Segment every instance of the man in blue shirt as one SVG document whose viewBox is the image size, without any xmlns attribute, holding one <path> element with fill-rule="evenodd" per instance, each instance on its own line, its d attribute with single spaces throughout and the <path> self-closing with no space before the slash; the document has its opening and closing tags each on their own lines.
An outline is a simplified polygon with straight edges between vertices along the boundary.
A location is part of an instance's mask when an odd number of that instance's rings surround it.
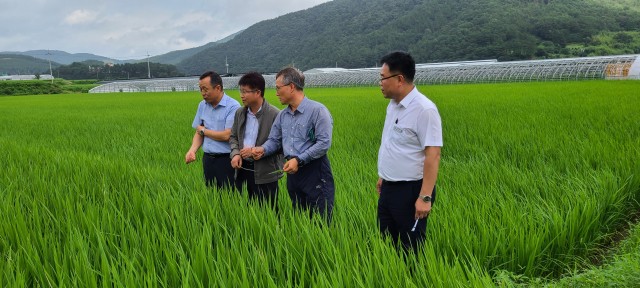
<svg viewBox="0 0 640 288">
<path fill-rule="evenodd" d="M 274 122 L 267 140 L 262 146 L 251 149 L 255 159 L 273 154 L 281 150 L 287 160 L 282 170 L 288 174 L 287 181 L 287 188 L 294 207 L 301 209 L 309 209 L 311 214 L 318 212 L 329 224 L 332 217 L 335 190 L 333 177 L 327 153 L 331 145 L 333 121 L 328 109 L 321 103 L 308 99 L 303 92 L 305 78 L 301 72 L 294 68 L 285 68 L 276 75 L 276 94 L 282 104 L 289 105 L 279 113 Z"/>
<path fill-rule="evenodd" d="M 185 161 L 187 164 L 196 160 L 196 152 L 202 146 L 204 152 L 203 161 L 203 166 L 205 182 L 207 186 L 211 186 L 215 184 L 218 188 L 222 188 L 226 186 L 231 187 L 234 181 L 234 170 L 231 166 L 229 155 L 231 151 L 229 143 L 229 139 L 235 111 L 240 107 L 239 103 L 224 93 L 223 85 L 221 77 L 215 72 L 208 71 L 200 76 L 199 85 L 200 90 L 203 100 L 199 103 L 196 115 L 191 126 L 197 130 L 193 137 L 192 144 L 185 156 Z"/>
</svg>

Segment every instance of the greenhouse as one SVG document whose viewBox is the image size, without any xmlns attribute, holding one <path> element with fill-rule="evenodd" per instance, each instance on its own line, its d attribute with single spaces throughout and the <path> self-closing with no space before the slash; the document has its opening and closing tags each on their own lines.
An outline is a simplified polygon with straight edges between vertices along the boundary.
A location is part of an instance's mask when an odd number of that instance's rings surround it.
<svg viewBox="0 0 640 288">
<path fill-rule="evenodd" d="M 500 62 L 493 60 L 469 61 L 417 64 L 414 82 L 418 84 L 492 83 L 499 82 L 563 81 L 574 80 L 605 79 L 611 80 L 624 79 L 640 79 L 640 55 L 621 55 L 617 56 L 606 56 L 558 59 Z M 306 87 L 338 87 L 361 86 L 378 86 L 379 68 L 375 68 L 348 69 L 338 68 L 318 68 L 305 71 L 306 81 Z M 156 79 L 112 82 L 91 89 L 89 93 L 194 91 L 198 90 L 198 77 Z M 236 89 L 240 75 L 231 77 L 223 77 L 223 84 L 226 89 Z M 264 75 L 267 87 L 275 88 L 275 74 Z"/>
</svg>

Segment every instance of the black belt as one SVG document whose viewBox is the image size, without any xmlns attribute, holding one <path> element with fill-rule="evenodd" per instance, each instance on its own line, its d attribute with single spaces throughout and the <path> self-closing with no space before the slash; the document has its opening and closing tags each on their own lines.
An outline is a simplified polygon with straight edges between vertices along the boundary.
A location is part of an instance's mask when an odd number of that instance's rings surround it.
<svg viewBox="0 0 640 288">
<path fill-rule="evenodd" d="M 422 179 L 418 180 L 404 181 L 389 181 L 382 179 L 383 183 L 389 185 L 407 184 L 409 184 L 414 183 L 422 181 Z"/>
<path fill-rule="evenodd" d="M 204 155 L 208 157 L 217 158 L 225 157 L 229 157 L 229 153 L 209 153 L 205 152 Z"/>
</svg>

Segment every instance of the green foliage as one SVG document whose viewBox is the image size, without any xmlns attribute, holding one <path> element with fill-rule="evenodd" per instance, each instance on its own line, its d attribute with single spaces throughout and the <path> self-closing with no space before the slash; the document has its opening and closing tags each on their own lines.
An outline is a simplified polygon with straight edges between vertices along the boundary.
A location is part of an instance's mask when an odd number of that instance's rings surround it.
<svg viewBox="0 0 640 288">
<path fill-rule="evenodd" d="M 10 80 L 8 81 L 0 81 L 0 96 L 17 95 L 27 95 L 50 94 L 58 94 L 63 93 L 62 85 L 58 82 L 51 83 L 51 81 L 39 80 L 18 80 L 14 81 Z"/>
<path fill-rule="evenodd" d="M 25 55 L 5 54 L 0 54 L 0 75 L 25 75 L 46 74 L 50 74 L 49 66 L 49 62 L 46 60 Z M 51 66 L 55 68 L 61 65 L 55 62 L 51 62 Z"/>
<path fill-rule="evenodd" d="M 564 49 L 559 52 L 579 57 L 590 56 L 617 55 L 626 54 L 636 54 L 640 53 L 640 31 L 634 31 L 630 32 L 603 32 L 590 38 L 584 43 L 567 45 L 565 50 Z"/>
<path fill-rule="evenodd" d="M 263 72 L 274 72 L 289 64 L 304 69 L 336 66 L 347 68 L 373 67 L 382 55 L 393 50 L 405 50 L 411 52 L 418 62 L 431 62 L 487 59 L 512 60 L 569 57 L 584 55 L 608 55 L 623 51 L 636 51 L 640 46 L 626 42 L 615 42 L 623 45 L 624 49 L 606 45 L 593 51 L 579 52 L 567 49 L 568 45 L 585 44 L 601 33 L 637 33 L 640 26 L 640 0 L 617 1 L 574 0 L 552 1 L 475 0 L 425 0 L 421 1 L 405 0 L 394 1 L 374 0 L 336 0 L 312 8 L 258 23 L 250 27 L 230 41 L 207 49 L 181 62 L 177 67 L 189 74 L 197 74 L 212 68 L 218 71 L 226 71 L 225 58 L 230 62 L 230 73 L 240 73 L 252 70 Z M 618 36 L 621 41 L 630 41 L 630 37 Z"/>
<path fill-rule="evenodd" d="M 70 80 L 67 82 L 74 84 L 78 84 L 87 85 L 92 84 L 90 85 L 95 85 L 99 84 L 99 81 L 95 79 L 85 79 L 81 80 Z"/>
<path fill-rule="evenodd" d="M 609 287 L 636 287 L 640 281 L 640 224 L 635 223 L 632 227 L 629 238 L 625 240 L 617 247 L 613 250 L 614 254 L 610 257 L 604 265 L 600 266 L 589 265 L 587 268 L 574 271 L 566 277 L 556 281 L 549 281 L 542 278 L 531 278 L 511 273 L 507 271 L 500 271 L 494 278 L 499 287 Z"/>
<path fill-rule="evenodd" d="M 438 182 L 439 196 L 429 222 L 427 245 L 422 253 L 402 258 L 376 228 L 376 157 L 387 103 L 377 88 L 305 89 L 306 95 L 327 105 L 334 119 L 333 143 L 329 155 L 336 180 L 336 205 L 333 224 L 328 228 L 292 209 L 282 180 L 278 202 L 281 215 L 252 203 L 244 195 L 204 188 L 200 164 L 184 165 L 184 155 L 194 133 L 189 125 L 200 97 L 196 92 L 90 94 L 0 98 L 0 121 L 5 127 L 0 134 L 0 163 L 4 163 L 0 181 L 0 286 L 136 286 L 275 287 L 487 287 L 525 281 L 537 284 L 587 268 L 588 259 L 610 242 L 609 235 L 627 225 L 628 215 L 639 209 L 640 108 L 639 81 L 572 82 L 426 86 L 420 88 L 439 106 L 445 139 Z M 637 256 L 611 261 L 623 278 L 606 278 L 609 285 L 625 285 L 638 278 Z M 621 253 L 639 251 L 636 231 Z M 161 133 L 147 133 L 150 127 L 162 127 Z M 272 89 L 266 99 L 277 103 Z M 238 91 L 226 91 L 237 99 Z"/>
<path fill-rule="evenodd" d="M 172 65 L 156 63 L 149 63 L 149 66 L 146 62 L 119 64 L 106 64 L 100 61 L 85 61 L 81 62 L 75 62 L 69 65 L 65 65 L 53 70 L 55 76 L 61 78 L 73 80 L 86 79 L 96 79 L 100 81 L 104 80 L 129 79 L 135 79 L 148 78 L 150 69 L 152 78 L 160 78 L 179 77 L 185 75 L 177 70 L 176 66 Z"/>
<path fill-rule="evenodd" d="M 9 96 L 51 94 L 74 93 L 88 93 L 89 90 L 99 85 L 95 80 L 79 80 L 69 81 L 61 79 L 56 79 L 52 82 L 47 80 L 18 80 L 0 81 L 0 96 Z"/>
</svg>

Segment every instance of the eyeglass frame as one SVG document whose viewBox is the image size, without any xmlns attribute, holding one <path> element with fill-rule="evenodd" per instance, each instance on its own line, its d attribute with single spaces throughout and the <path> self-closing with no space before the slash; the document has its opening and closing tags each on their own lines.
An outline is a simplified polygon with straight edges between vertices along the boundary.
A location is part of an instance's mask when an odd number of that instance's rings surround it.
<svg viewBox="0 0 640 288">
<path fill-rule="evenodd" d="M 277 92 L 280 88 L 282 88 L 286 86 L 290 86 L 288 85 L 294 84 L 295 87 L 295 83 L 293 82 L 288 82 L 290 83 L 279 86 L 276 83 L 275 88 Z"/>
<path fill-rule="evenodd" d="M 247 90 L 239 89 L 240 94 L 245 94 L 254 93 L 260 91 L 259 89 Z"/>
<path fill-rule="evenodd" d="M 210 91 L 212 91 L 216 89 L 216 87 L 220 86 L 221 88 L 221 85 L 219 84 L 216 85 L 211 88 L 211 90 L 209 90 L 209 88 L 203 86 L 199 86 L 199 88 L 200 92 L 207 93 Z"/>
<path fill-rule="evenodd" d="M 399 73 L 398 74 L 394 74 L 390 76 L 380 78 L 379 80 L 380 84 L 382 81 L 395 77 L 403 75 Z"/>
</svg>

